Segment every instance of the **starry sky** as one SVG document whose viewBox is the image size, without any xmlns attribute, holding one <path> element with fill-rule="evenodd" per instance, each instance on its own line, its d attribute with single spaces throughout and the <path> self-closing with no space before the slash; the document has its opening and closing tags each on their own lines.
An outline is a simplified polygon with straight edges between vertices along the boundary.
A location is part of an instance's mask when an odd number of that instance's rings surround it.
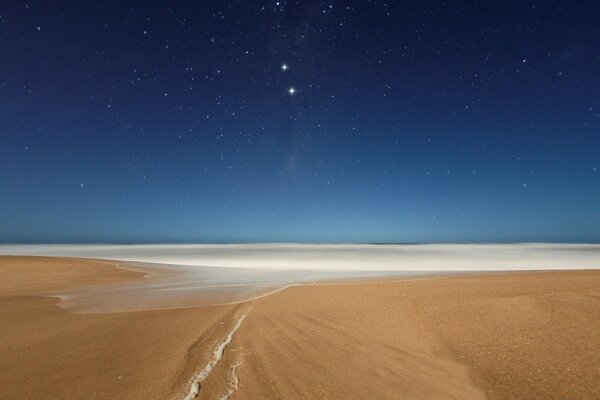
<svg viewBox="0 0 600 400">
<path fill-rule="evenodd" d="M 117 243 L 192 242 L 517 242 L 521 241 L 600 242 L 600 4 L 596 1 L 155 1 L 65 1 L 12 1 L 0 3 L 0 242 L 100 242 Z"/>
</svg>

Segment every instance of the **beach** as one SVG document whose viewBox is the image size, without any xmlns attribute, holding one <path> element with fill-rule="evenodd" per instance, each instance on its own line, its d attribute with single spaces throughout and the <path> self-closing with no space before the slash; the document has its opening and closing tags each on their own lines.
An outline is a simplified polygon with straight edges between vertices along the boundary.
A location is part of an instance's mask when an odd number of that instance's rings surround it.
<svg viewBox="0 0 600 400">
<path fill-rule="evenodd" d="M 274 393 L 276 398 L 332 398 L 531 399 L 590 399 L 599 397 L 600 338 L 597 333 L 600 328 L 600 271 L 562 271 L 449 277 L 348 285 L 294 287 L 255 302 L 245 330 L 241 330 L 238 345 L 248 354 L 240 371 L 240 398 L 268 398 Z"/>
<path fill-rule="evenodd" d="M 261 398 L 306 399 L 344 398 L 481 399 L 599 399 L 600 331 L 600 269 L 473 273 L 469 274 L 370 279 L 295 285 L 231 304 L 103 312 L 87 312 L 60 306 L 62 299 L 50 293 L 93 290 L 148 280 L 147 274 L 122 262 L 52 257 L 1 256 L 0 267 L 0 399 L 45 398 L 184 399 L 196 380 L 199 399 L 256 399 Z"/>
</svg>

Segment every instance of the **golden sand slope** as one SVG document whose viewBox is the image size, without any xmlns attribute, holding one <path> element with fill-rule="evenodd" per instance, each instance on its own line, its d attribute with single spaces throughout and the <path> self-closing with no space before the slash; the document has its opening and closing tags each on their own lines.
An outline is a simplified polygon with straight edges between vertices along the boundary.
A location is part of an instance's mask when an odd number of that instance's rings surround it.
<svg viewBox="0 0 600 400">
<path fill-rule="evenodd" d="M 44 257 L 0 256 L 0 296 L 4 297 L 35 294 L 40 292 L 81 287 L 106 283 L 119 282 L 143 277 L 143 273 L 117 268 L 118 263 L 107 261 Z"/>
<path fill-rule="evenodd" d="M 600 399 L 600 270 L 500 274 L 412 280 L 294 287 L 242 305 L 108 314 L 72 314 L 57 308 L 55 299 L 34 296 L 41 291 L 127 279 L 139 279 L 139 274 L 115 268 L 111 263 L 76 260 L 0 257 L 0 399 L 48 398 L 53 399 L 103 398 L 120 399 L 181 399 L 189 390 L 191 377 L 206 364 L 219 341 L 226 337 L 241 314 L 247 316 L 207 380 L 202 383 L 199 399 L 220 398 L 231 392 L 231 399 L 399 399 Z"/>
<path fill-rule="evenodd" d="M 237 399 L 269 398 L 304 399 L 330 398 L 363 399 L 368 398 L 449 399 L 600 399 L 600 270 L 500 274 L 347 285 L 295 287 L 254 302 L 245 326 L 232 345 L 238 349 L 243 363 L 236 372 L 240 380 Z"/>
</svg>

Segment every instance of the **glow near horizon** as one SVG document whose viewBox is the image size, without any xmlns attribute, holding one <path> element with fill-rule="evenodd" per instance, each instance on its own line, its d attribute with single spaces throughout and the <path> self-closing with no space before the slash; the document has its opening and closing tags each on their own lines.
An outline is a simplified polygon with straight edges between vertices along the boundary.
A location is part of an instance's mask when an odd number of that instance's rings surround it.
<svg viewBox="0 0 600 400">
<path fill-rule="evenodd" d="M 0 255 L 30 255 L 92 258 L 198 267 L 202 266 L 211 267 L 288 270 L 405 271 L 484 271 L 507 270 L 574 269 L 585 269 L 600 268 L 600 244 L 424 244 L 420 245 L 294 244 L 240 244 L 218 245 L 209 244 L 119 245 L 0 245 Z"/>
</svg>

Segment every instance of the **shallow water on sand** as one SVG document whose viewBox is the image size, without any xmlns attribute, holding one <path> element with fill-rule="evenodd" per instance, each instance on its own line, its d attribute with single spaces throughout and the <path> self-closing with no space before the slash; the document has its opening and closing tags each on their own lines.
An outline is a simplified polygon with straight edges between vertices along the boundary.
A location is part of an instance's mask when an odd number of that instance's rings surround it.
<svg viewBox="0 0 600 400">
<path fill-rule="evenodd" d="M 402 278 L 440 273 L 529 270 L 600 268 L 600 244 L 571 244 L 531 243 L 527 244 L 427 244 L 383 245 L 361 244 L 237 244 L 223 245 L 201 244 L 104 245 L 0 245 L 0 254 L 58 256 L 118 260 L 126 268 L 136 269 L 146 273 L 145 278 L 125 283 L 91 287 L 49 294 L 60 298 L 60 306 L 76 312 L 103 312 L 214 305 L 240 302 L 276 291 L 291 285 L 310 284 L 316 282 L 393 277 Z"/>
<path fill-rule="evenodd" d="M 289 286 L 383 278 L 402 278 L 428 276 L 437 273 L 430 271 L 359 271 L 337 270 L 283 270 L 191 266 L 185 265 L 159 264 L 127 262 L 120 263 L 120 267 L 146 273 L 144 278 L 128 282 L 47 293 L 47 295 L 60 298 L 59 306 L 72 312 L 83 313 L 117 312 L 204 306 L 238 303 L 273 293 Z"/>
</svg>

